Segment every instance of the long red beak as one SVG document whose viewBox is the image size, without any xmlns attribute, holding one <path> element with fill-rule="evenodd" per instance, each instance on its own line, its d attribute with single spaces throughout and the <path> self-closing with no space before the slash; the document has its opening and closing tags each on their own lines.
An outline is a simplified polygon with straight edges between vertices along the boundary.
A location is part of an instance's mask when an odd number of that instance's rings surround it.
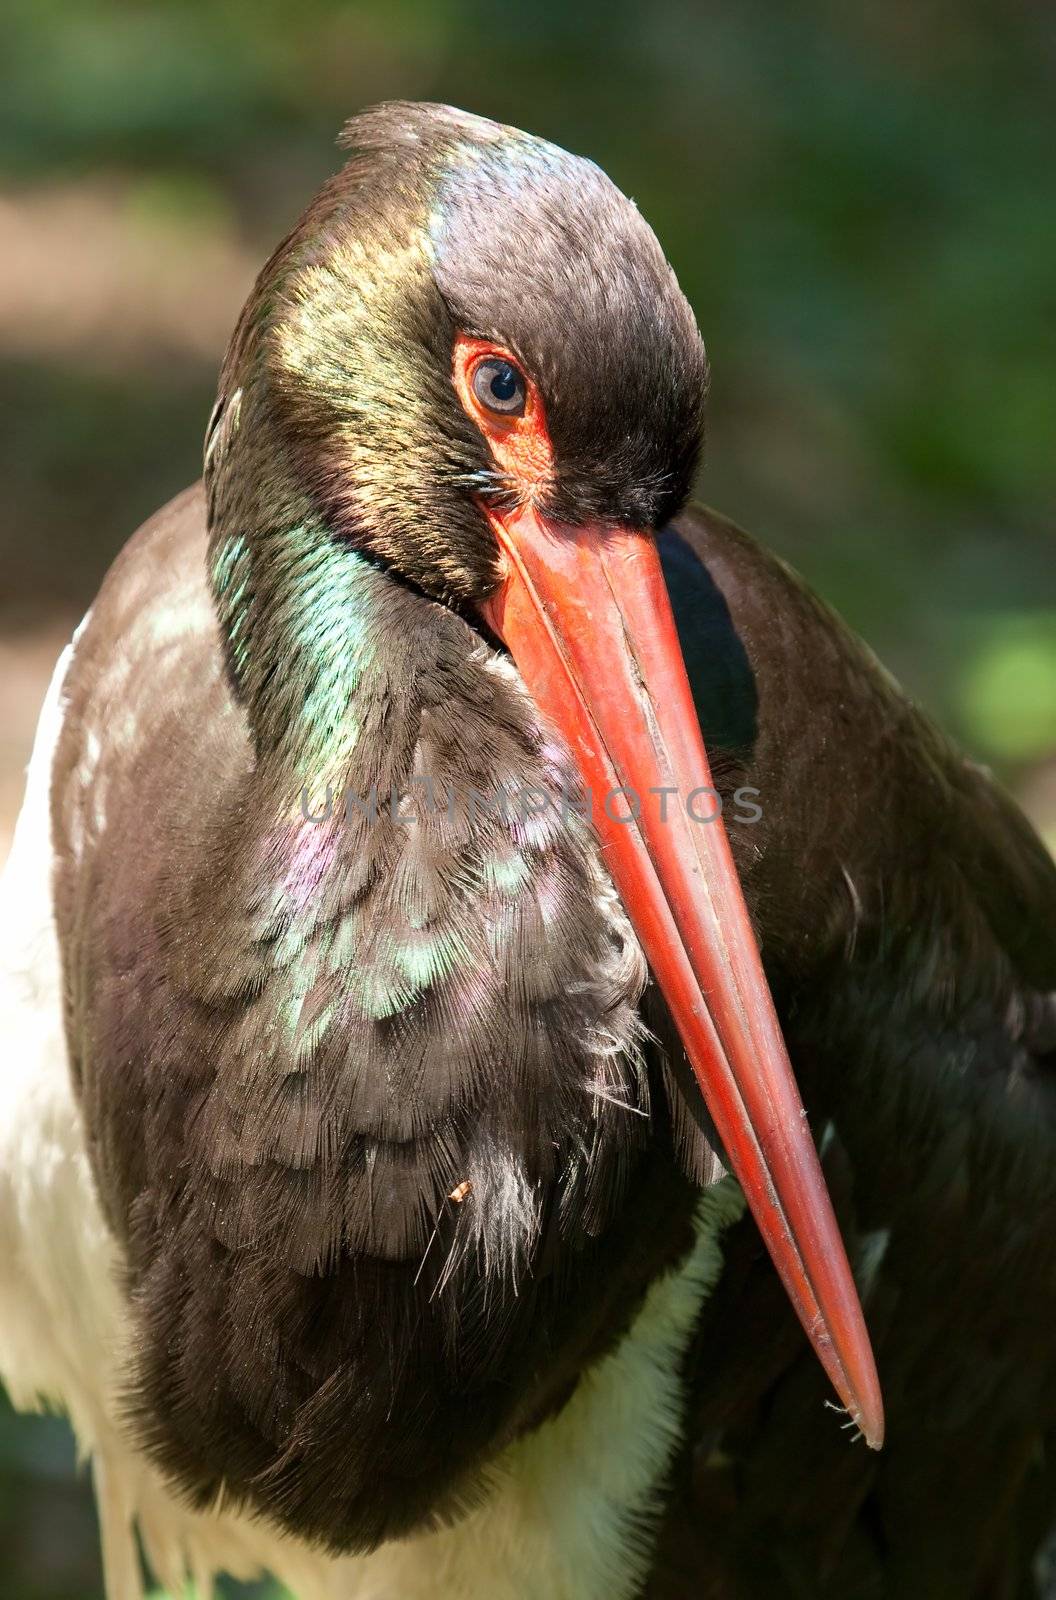
<svg viewBox="0 0 1056 1600">
<path fill-rule="evenodd" d="M 648 534 L 621 527 L 560 528 L 523 506 L 512 512 L 488 511 L 507 562 L 507 576 L 484 610 L 490 626 L 504 640 L 535 702 L 564 735 L 578 761 L 606 862 L 677 1026 L 716 1130 L 807 1335 L 841 1400 L 869 1444 L 878 1449 L 883 1439 L 883 1404 L 863 1316 L 775 1013 L 722 821 L 696 821 L 714 814 L 714 801 L 691 795 L 712 783 L 655 543 Z"/>
</svg>

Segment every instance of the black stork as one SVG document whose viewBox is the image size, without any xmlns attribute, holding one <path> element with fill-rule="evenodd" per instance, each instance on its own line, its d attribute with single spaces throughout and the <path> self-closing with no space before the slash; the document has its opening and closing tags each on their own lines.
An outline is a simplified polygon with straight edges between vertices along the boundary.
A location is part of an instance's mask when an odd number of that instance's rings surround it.
<svg viewBox="0 0 1056 1600">
<path fill-rule="evenodd" d="M 63 1405 L 95 1465 L 109 1600 L 139 1600 L 138 1536 L 165 1583 L 270 1568 L 300 1600 L 480 1600 L 1028 1595 L 1056 1502 L 1050 1446 L 1056 1412 L 1056 871 L 1024 820 L 983 772 L 956 754 L 830 613 L 740 531 L 684 501 L 700 443 L 707 366 L 692 316 L 648 226 L 598 169 L 534 137 L 441 107 L 391 105 L 349 124 L 350 158 L 265 266 L 233 336 L 206 442 L 204 481 L 157 514 L 124 549 L 58 669 L 44 709 L 0 909 L 0 1367 L 16 1402 Z M 855 1289 L 816 1155 L 813 1127 L 854 1265 Z M 884 1418 L 858 1294 L 878 1351 L 889 1416 Z M 799 1104 L 777 1015 L 812 1118 Z"/>
</svg>

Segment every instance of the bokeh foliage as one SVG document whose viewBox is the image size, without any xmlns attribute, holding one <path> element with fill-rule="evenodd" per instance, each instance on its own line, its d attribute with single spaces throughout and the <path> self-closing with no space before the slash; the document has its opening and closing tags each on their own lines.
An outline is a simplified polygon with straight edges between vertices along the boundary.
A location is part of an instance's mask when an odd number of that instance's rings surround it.
<svg viewBox="0 0 1056 1600">
<path fill-rule="evenodd" d="M 873 6 L 792 0 L 502 5 L 476 0 L 301 0 L 295 7 L 272 0 L 6 0 L 0 26 L 0 384 L 0 638 L 82 610 L 111 554 L 146 513 L 195 475 L 221 343 L 250 274 L 336 160 L 332 137 L 347 114 L 382 97 L 444 98 L 541 132 L 603 164 L 652 220 L 697 311 L 714 366 L 705 497 L 791 558 L 978 758 L 996 764 L 1050 826 L 1056 821 L 1056 13 L 1047 0 L 892 0 Z M 70 1488 L 70 1444 L 57 1425 L 18 1424 L 0 1419 L 0 1591 L 11 1600 L 92 1600 L 99 1594 L 88 1500 Z M 51 264 L 57 304 L 36 322 L 20 308 Z M 22 225 L 45 255 L 17 273 Z"/>
</svg>

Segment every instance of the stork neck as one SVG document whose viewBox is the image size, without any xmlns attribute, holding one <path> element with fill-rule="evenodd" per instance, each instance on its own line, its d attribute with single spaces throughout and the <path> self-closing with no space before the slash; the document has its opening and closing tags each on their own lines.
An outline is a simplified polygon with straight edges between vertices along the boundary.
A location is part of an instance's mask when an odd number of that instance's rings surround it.
<svg viewBox="0 0 1056 1600">
<path fill-rule="evenodd" d="M 247 709 L 260 762 L 312 783 L 324 775 L 345 781 L 354 769 L 362 728 L 361 701 L 379 667 L 384 646 L 392 647 L 392 604 L 397 582 L 320 523 L 307 521 L 260 535 L 228 534 L 213 539 L 211 567 L 213 590 L 231 669 Z"/>
</svg>

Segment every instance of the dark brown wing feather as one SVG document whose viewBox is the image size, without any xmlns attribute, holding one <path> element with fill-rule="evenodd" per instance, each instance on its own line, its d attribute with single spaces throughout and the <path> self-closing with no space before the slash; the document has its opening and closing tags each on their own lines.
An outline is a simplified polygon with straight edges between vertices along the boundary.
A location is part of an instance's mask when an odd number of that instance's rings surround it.
<svg viewBox="0 0 1056 1600">
<path fill-rule="evenodd" d="M 691 510 L 676 525 L 682 543 L 669 556 L 681 629 L 727 794 L 740 782 L 759 789 L 760 822 L 730 830 L 792 1054 L 860 1281 L 887 1405 L 887 1445 L 879 1456 L 850 1441 L 825 1403 L 826 1389 L 749 1222 L 729 1235 L 724 1279 L 706 1310 L 690 1360 L 689 1442 L 677 1465 L 649 1600 L 975 1600 L 1036 1595 L 1038 1554 L 1056 1514 L 1056 869 L 1027 823 L 986 774 L 961 758 L 904 699 L 861 646 L 783 567 L 719 517 Z M 707 649 L 720 639 L 738 665 L 723 708 L 707 688 Z M 729 693 L 741 717 L 729 726 Z"/>
</svg>

